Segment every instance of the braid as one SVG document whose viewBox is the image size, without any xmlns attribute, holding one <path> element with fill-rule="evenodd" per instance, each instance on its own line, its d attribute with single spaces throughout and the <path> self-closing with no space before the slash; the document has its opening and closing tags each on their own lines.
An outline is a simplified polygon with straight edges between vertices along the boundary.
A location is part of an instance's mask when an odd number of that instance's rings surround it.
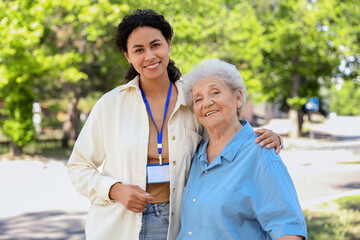
<svg viewBox="0 0 360 240">
<path fill-rule="evenodd" d="M 180 73 L 179 67 L 178 69 L 175 65 L 175 62 L 174 61 L 170 59 L 169 63 L 167 67 L 168 74 L 170 81 L 174 83 L 178 80 L 179 80 L 181 76 L 181 71 Z"/>
<path fill-rule="evenodd" d="M 138 74 L 139 76 L 139 74 L 135 69 L 132 64 L 131 64 L 129 68 L 128 69 L 125 74 L 125 78 L 126 82 L 128 82 L 135 78 Z"/>
</svg>

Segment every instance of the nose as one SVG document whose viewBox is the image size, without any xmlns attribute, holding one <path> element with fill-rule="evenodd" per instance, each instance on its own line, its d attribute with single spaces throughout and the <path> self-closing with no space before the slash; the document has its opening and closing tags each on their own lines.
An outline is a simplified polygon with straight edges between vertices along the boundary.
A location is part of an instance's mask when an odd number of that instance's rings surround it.
<svg viewBox="0 0 360 240">
<path fill-rule="evenodd" d="M 147 50 L 146 53 L 145 60 L 152 60 L 155 56 L 154 52 L 151 50 Z"/>
<path fill-rule="evenodd" d="M 213 101 L 211 97 L 208 96 L 204 98 L 204 107 L 207 107 L 212 106 L 214 102 Z"/>
</svg>

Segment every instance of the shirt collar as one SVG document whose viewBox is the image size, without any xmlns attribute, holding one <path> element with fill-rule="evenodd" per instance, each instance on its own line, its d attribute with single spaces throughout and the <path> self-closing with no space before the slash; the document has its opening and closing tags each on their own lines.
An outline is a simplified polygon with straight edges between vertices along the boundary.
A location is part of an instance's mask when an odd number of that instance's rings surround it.
<svg viewBox="0 0 360 240">
<path fill-rule="evenodd" d="M 254 132 L 252 126 L 245 120 L 240 120 L 240 122 L 243 126 L 230 141 L 225 147 L 222 151 L 214 160 L 211 164 L 213 166 L 220 164 L 221 164 L 221 160 L 224 159 L 230 162 L 234 160 L 235 156 L 239 150 L 252 135 Z M 203 167 L 208 166 L 207 152 L 206 149 L 208 145 L 209 141 L 209 139 L 208 139 L 199 146 L 199 152 L 198 156 L 200 161 L 200 163 Z"/>
<path fill-rule="evenodd" d="M 253 129 L 250 124 L 245 120 L 240 120 L 240 123 L 244 126 L 238 132 L 230 141 L 220 154 L 221 157 L 229 161 L 233 161 L 238 151 L 252 135 L 254 133 Z"/>
<path fill-rule="evenodd" d="M 134 79 L 130 81 L 121 87 L 119 91 L 121 92 L 127 90 L 131 88 L 136 88 L 139 92 L 141 94 L 139 86 L 139 75 L 137 75 Z"/>
<path fill-rule="evenodd" d="M 187 106 L 185 99 L 185 93 L 181 77 L 179 80 L 175 81 L 175 85 L 177 89 L 178 93 L 177 105 L 182 105 Z M 120 92 L 125 91 L 131 88 L 135 88 L 137 92 L 141 95 L 141 92 L 139 86 L 139 75 L 137 75 L 134 79 L 130 81 L 126 84 L 122 86 L 123 87 L 119 90 Z"/>
</svg>

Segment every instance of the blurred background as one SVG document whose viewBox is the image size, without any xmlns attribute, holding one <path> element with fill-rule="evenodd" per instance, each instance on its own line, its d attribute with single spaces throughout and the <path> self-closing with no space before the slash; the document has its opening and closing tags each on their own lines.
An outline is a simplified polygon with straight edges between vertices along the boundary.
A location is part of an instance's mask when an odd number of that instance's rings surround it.
<svg viewBox="0 0 360 240">
<path fill-rule="evenodd" d="M 122 0 L 0 0 L 0 239 L 83 239 L 88 200 L 76 193 L 67 177 L 65 166 L 73 145 L 93 105 L 106 92 L 124 82 L 124 74 L 128 66 L 127 61 L 115 47 L 114 40 L 117 26 L 123 17 L 138 8 L 151 8 L 164 15 L 174 28 L 171 57 L 185 75 L 195 63 L 203 59 L 216 57 L 236 65 L 243 77 L 248 90 L 247 104 L 244 116 L 255 127 L 267 127 L 281 135 L 286 146 L 281 155 L 295 183 L 308 225 L 309 239 L 360 239 L 360 3 L 356 0 L 211 0 Z"/>
</svg>

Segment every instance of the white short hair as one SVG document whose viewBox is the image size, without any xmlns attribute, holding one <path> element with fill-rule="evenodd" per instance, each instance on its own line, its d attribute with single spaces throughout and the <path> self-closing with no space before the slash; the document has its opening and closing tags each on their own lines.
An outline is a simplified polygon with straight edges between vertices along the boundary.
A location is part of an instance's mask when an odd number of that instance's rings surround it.
<svg viewBox="0 0 360 240">
<path fill-rule="evenodd" d="M 195 65 L 193 69 L 187 74 L 183 76 L 182 81 L 184 85 L 186 97 L 187 104 L 193 111 L 193 102 L 192 89 L 195 84 L 209 77 L 217 77 L 221 81 L 227 84 L 227 86 L 236 94 L 237 90 L 242 90 L 242 103 L 240 108 L 238 108 L 237 115 L 239 120 L 244 109 L 246 102 L 246 87 L 243 81 L 242 77 L 240 73 L 235 66 L 224 61 L 217 59 L 208 59 L 202 61 Z"/>
</svg>

